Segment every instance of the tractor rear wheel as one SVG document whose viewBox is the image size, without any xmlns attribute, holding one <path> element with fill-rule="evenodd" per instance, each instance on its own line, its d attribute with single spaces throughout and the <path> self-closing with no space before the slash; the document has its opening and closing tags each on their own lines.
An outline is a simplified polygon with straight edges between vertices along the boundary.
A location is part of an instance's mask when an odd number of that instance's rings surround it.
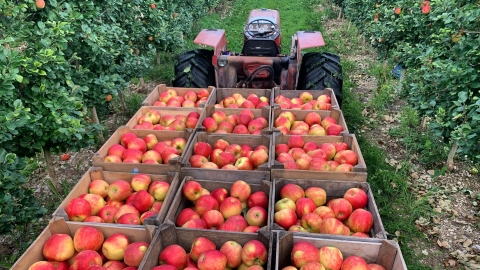
<svg viewBox="0 0 480 270">
<path fill-rule="evenodd" d="M 299 76 L 298 86 L 297 89 L 302 90 L 322 90 L 326 88 L 332 88 L 339 104 L 341 107 L 342 99 L 342 69 L 339 56 L 331 53 L 308 52 L 303 56 Z"/>
<path fill-rule="evenodd" d="M 172 84 L 175 87 L 204 88 L 211 86 L 215 86 L 214 68 L 212 62 L 213 51 L 209 50 L 197 49 L 184 52 L 177 57 L 177 62 L 174 69 L 175 73 L 175 77 Z"/>
</svg>

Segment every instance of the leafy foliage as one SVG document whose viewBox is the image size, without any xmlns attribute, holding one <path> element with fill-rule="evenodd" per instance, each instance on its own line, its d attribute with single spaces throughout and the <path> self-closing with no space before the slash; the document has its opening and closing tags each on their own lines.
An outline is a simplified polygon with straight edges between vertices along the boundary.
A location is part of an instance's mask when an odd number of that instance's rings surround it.
<svg viewBox="0 0 480 270">
<path fill-rule="evenodd" d="M 348 18 L 357 24 L 381 55 L 387 58 L 394 58 L 407 69 L 403 95 L 407 96 L 409 103 L 418 111 L 420 116 L 426 116 L 432 119 L 430 126 L 434 135 L 448 143 L 456 142 L 459 147 L 457 153 L 474 160 L 480 160 L 479 149 L 480 128 L 477 123 L 480 119 L 480 72 L 480 21 L 480 10 L 476 1 L 404 0 L 391 1 L 359 0 L 344 0 L 342 4 Z"/>
<path fill-rule="evenodd" d="M 8 153 L 3 147 L 0 151 L 0 234 L 10 233 L 18 227 L 16 226 L 24 226 L 27 224 L 34 222 L 45 214 L 46 210 L 45 208 L 41 207 L 33 194 L 32 190 L 23 186 L 27 182 L 26 177 L 20 172 L 25 168 L 26 164 L 24 158 L 18 158 L 14 153 Z"/>
</svg>

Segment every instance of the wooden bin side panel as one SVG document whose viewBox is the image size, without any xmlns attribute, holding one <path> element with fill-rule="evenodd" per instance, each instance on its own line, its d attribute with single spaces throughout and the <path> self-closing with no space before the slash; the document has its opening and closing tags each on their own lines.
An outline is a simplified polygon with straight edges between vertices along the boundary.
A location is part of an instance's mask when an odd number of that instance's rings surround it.
<svg viewBox="0 0 480 270">
<path fill-rule="evenodd" d="M 195 179 L 192 177 L 185 177 L 178 188 L 178 190 L 176 193 L 175 199 L 170 208 L 167 214 L 165 221 L 170 223 L 175 224 L 179 213 L 184 209 L 194 205 L 186 199 L 183 195 L 182 189 L 186 182 L 193 181 L 193 180 L 199 182 L 203 187 L 211 192 L 217 188 L 224 188 L 230 190 L 234 182 L 228 182 L 220 181 L 212 179 L 208 180 L 200 179 Z M 243 180 L 249 184 L 251 188 L 252 193 L 259 191 L 265 192 L 268 197 L 268 205 L 270 205 L 270 200 L 272 199 L 271 192 L 271 186 L 270 182 L 265 181 L 258 179 L 238 179 Z M 267 225 L 261 228 L 268 231 L 269 229 L 270 220 L 269 209 L 265 209 L 267 210 Z"/>
<path fill-rule="evenodd" d="M 196 93 L 203 89 L 207 90 L 210 94 L 206 102 L 199 105 L 199 107 L 202 107 L 211 102 L 210 99 L 212 99 L 215 94 L 215 87 L 211 86 L 207 88 L 188 88 L 172 87 L 168 87 L 164 84 L 159 84 L 161 85 L 156 86 L 154 90 L 148 95 L 142 103 L 142 106 L 151 106 L 155 103 L 154 102 L 158 100 L 161 93 L 166 91 L 167 89 L 171 88 L 177 91 L 177 94 L 184 95 L 187 91 L 192 91 Z"/>
<path fill-rule="evenodd" d="M 361 189 L 367 193 L 368 199 L 367 209 L 372 215 L 374 225 L 370 233 L 371 238 L 364 238 L 357 241 L 370 241 L 378 238 L 383 239 L 387 239 L 384 227 L 372 193 L 368 183 L 343 181 L 322 181 L 303 179 L 284 179 L 272 178 L 272 198 L 270 208 L 274 210 L 274 203 L 280 199 L 280 191 L 286 184 L 297 184 L 305 190 L 309 187 L 319 187 L 325 190 L 327 195 L 327 201 L 334 198 L 343 198 L 345 192 L 351 188 L 357 188 Z M 353 237 L 321 234 L 309 233 L 305 233 L 300 235 L 306 235 L 309 237 L 321 237 L 347 239 L 356 239 Z M 284 229 L 274 222 L 274 214 L 272 210 L 269 214 L 271 223 L 269 227 L 273 230 L 279 230 L 284 231 Z"/>
<path fill-rule="evenodd" d="M 130 183 L 135 175 L 136 174 L 123 172 L 115 172 L 105 171 L 101 168 L 97 167 L 91 167 L 82 177 L 77 183 L 71 191 L 56 209 L 52 216 L 55 217 L 61 217 L 68 221 L 68 218 L 64 210 L 71 200 L 80 196 L 80 195 L 88 193 L 90 183 L 94 180 L 104 180 L 110 184 L 117 180 L 124 180 Z M 161 175 L 149 174 L 153 182 L 154 181 L 164 181 L 169 183 L 170 187 L 162 206 L 160 212 L 156 215 L 155 222 L 157 225 L 163 222 L 169 207 L 174 197 L 175 192 L 179 184 L 179 173 L 172 172 L 165 175 Z"/>
<path fill-rule="evenodd" d="M 312 94 L 314 100 L 316 100 L 319 96 L 324 94 L 328 95 L 331 99 L 331 102 L 332 108 L 338 108 L 340 107 L 332 89 L 330 88 L 326 88 L 323 90 L 280 90 L 280 88 L 275 88 L 273 92 L 273 96 L 272 100 L 274 100 L 277 96 L 282 95 L 288 98 L 298 98 L 302 92 L 308 92 Z M 273 105 L 277 104 L 273 102 L 272 105 Z"/>
</svg>

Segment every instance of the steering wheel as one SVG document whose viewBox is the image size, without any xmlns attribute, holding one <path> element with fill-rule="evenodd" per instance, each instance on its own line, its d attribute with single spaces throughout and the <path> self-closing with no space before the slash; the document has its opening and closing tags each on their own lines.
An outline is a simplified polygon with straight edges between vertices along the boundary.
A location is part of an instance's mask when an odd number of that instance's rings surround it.
<svg viewBox="0 0 480 270">
<path fill-rule="evenodd" d="M 250 36 L 254 37 L 258 36 L 267 37 L 271 36 L 275 34 L 277 29 L 278 29 L 278 25 L 271 21 L 267 19 L 258 19 L 252 21 L 245 26 L 245 30 Z M 266 25 L 264 24 L 268 24 L 272 25 L 270 27 L 265 29 L 260 25 Z M 250 26 L 252 26 L 252 30 L 250 30 Z M 258 27 L 254 28 L 254 26 L 255 25 Z"/>
</svg>

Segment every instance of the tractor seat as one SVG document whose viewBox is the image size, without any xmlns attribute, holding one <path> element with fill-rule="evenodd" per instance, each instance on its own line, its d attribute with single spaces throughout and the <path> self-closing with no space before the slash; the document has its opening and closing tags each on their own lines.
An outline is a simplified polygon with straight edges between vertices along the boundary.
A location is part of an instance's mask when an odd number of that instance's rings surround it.
<svg viewBox="0 0 480 270">
<path fill-rule="evenodd" d="M 276 57 L 279 53 L 279 51 L 277 45 L 274 40 L 268 39 L 248 39 L 243 46 L 242 55 L 249 56 L 257 56 L 272 57 Z"/>
</svg>

